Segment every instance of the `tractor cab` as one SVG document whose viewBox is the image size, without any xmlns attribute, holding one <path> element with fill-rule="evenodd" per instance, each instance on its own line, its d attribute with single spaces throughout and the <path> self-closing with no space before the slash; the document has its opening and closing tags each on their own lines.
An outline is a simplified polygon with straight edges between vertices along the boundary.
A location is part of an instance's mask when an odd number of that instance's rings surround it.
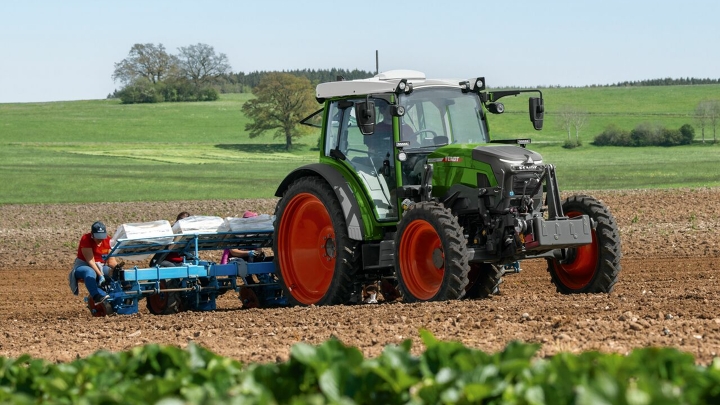
<svg viewBox="0 0 720 405">
<path fill-rule="evenodd" d="M 323 83 L 317 86 L 316 98 L 327 106 L 316 113 L 326 112 L 323 130 L 324 142 L 320 160 L 331 159 L 348 168 L 348 175 L 356 177 L 371 200 L 374 217 L 380 224 L 396 222 L 401 211 L 401 202 L 407 198 L 418 200 L 422 194 L 431 194 L 432 173 L 428 173 L 428 163 L 451 160 L 459 164 L 477 145 L 491 143 L 486 118 L 487 112 L 502 113 L 503 109 L 494 93 L 485 93 L 484 77 L 467 81 L 427 79 L 421 71 L 397 70 L 382 73 L 370 79 Z M 542 98 L 535 99 L 536 108 L 531 110 L 531 119 L 537 128 L 542 126 L 542 111 L 538 114 L 537 104 L 542 105 Z"/>
</svg>

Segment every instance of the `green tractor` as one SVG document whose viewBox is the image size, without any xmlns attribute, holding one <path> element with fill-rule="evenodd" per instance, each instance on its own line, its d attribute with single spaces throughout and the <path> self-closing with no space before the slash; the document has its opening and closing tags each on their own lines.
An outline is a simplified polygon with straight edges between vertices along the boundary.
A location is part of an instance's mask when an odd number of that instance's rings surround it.
<svg viewBox="0 0 720 405">
<path fill-rule="evenodd" d="M 404 302 L 415 302 L 487 297 L 496 292 L 505 274 L 519 272 L 521 259 L 545 258 L 551 278 L 560 293 L 606 293 L 612 290 L 620 270 L 620 238 L 615 220 L 607 208 L 592 196 L 576 195 L 561 201 L 554 166 L 543 162 L 541 155 L 526 148 L 529 139 L 492 140 L 488 130 L 488 114 L 501 114 L 505 108 L 497 99 L 528 92 L 539 96 L 529 98 L 529 118 L 536 130 L 541 130 L 545 108 L 540 90 L 486 91 L 484 77 L 464 81 L 426 79 L 422 72 L 396 69 L 368 79 L 322 83 L 316 87 L 316 98 L 324 107 L 302 122 L 321 128 L 320 161 L 292 171 L 279 186 L 273 245 L 276 274 L 290 305 L 328 305 L 355 302 L 362 286 L 378 282 L 385 296 L 398 292 Z"/>
</svg>

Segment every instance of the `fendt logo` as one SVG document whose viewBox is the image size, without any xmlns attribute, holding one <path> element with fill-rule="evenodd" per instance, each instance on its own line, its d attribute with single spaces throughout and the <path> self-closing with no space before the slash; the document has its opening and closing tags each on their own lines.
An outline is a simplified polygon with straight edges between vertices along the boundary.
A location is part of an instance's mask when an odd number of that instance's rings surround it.
<svg viewBox="0 0 720 405">
<path fill-rule="evenodd" d="M 459 157 L 447 156 L 448 157 L 438 158 L 434 158 L 426 160 L 430 163 L 436 163 L 440 162 L 445 163 L 454 163 L 461 162 L 463 158 Z"/>
<path fill-rule="evenodd" d="M 542 170 L 542 167 L 537 165 L 521 165 L 517 166 L 512 166 L 512 169 L 518 171 L 537 171 Z"/>
</svg>

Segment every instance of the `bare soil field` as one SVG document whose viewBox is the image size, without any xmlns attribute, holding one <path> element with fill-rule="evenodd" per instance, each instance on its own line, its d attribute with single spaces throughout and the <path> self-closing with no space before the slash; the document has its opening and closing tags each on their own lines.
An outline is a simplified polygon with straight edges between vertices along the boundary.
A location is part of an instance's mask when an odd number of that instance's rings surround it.
<svg viewBox="0 0 720 405">
<path fill-rule="evenodd" d="M 236 293 L 227 293 L 220 298 L 216 312 L 184 312 L 166 317 L 149 314 L 142 299 L 139 314 L 92 318 L 81 297 L 72 295 L 66 281 L 77 247 L 77 242 L 95 220 L 103 220 L 111 231 L 124 223 L 166 219 L 172 222 L 179 211 L 186 210 L 196 215 L 240 216 L 247 208 L 263 213 L 272 213 L 277 200 L 196 201 L 149 203 L 110 203 L 75 205 L 1 205 L 0 215 L 0 356 L 13 358 L 25 353 L 59 363 L 90 355 L 97 350 L 121 351 L 153 342 L 184 347 L 193 341 L 219 354 L 248 363 L 287 360 L 291 346 L 297 342 L 319 344 L 334 335 L 348 345 L 356 346 L 367 356 L 379 355 L 384 346 L 412 338 L 414 352 L 423 350 L 418 331 L 425 328 L 441 340 L 453 340 L 489 352 L 501 350 L 512 340 L 541 343 L 540 355 L 591 350 L 626 353 L 635 348 L 650 346 L 674 347 L 693 354 L 698 362 L 705 365 L 720 353 L 720 277 L 715 273 L 719 264 L 720 189 L 585 191 L 606 203 L 615 217 L 621 232 L 623 256 L 619 282 L 611 294 L 565 295 L 556 292 L 543 260 L 523 261 L 521 273 L 505 277 L 499 294 L 488 299 L 416 304 L 398 302 L 349 306 L 243 309 Z"/>
</svg>

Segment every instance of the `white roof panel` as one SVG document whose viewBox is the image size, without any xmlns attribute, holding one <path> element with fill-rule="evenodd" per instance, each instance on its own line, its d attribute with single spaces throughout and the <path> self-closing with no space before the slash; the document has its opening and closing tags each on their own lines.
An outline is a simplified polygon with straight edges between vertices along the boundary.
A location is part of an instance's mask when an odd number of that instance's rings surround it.
<svg viewBox="0 0 720 405">
<path fill-rule="evenodd" d="M 340 81 L 321 83 L 316 88 L 316 97 L 325 99 L 335 97 L 384 93 L 393 92 L 402 78 L 407 80 L 407 82 L 412 84 L 414 88 L 418 88 L 436 86 L 446 86 L 459 87 L 460 80 L 450 79 L 426 79 L 424 73 L 411 70 L 391 70 L 377 75 L 372 78 L 347 81 Z"/>
</svg>

